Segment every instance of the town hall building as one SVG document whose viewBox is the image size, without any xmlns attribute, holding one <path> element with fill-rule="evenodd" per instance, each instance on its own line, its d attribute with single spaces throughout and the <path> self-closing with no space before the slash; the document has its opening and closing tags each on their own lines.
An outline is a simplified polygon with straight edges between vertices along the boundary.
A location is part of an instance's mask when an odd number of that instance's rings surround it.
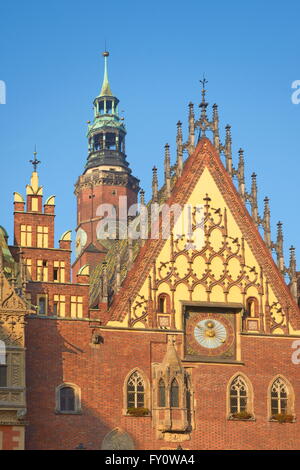
<svg viewBox="0 0 300 470">
<path fill-rule="evenodd" d="M 59 450 L 263 449 L 298 449 L 300 445 L 300 351 L 300 322 L 295 251 L 291 246 L 289 264 L 285 265 L 282 225 L 279 221 L 275 242 L 271 235 L 269 198 L 264 198 L 264 214 L 259 214 L 256 175 L 252 174 L 251 188 L 246 188 L 244 153 L 240 148 L 236 164 L 232 152 L 231 129 L 226 125 L 225 142 L 221 142 L 217 104 L 210 113 L 206 97 L 206 79 L 202 81 L 202 97 L 199 116 L 191 102 L 188 106 L 188 137 L 184 138 L 181 121 L 177 123 L 176 160 L 172 163 L 169 145 L 165 145 L 164 184 L 159 188 L 157 170 L 153 167 L 152 198 L 147 202 L 139 179 L 133 175 L 126 153 L 126 128 L 118 110 L 119 100 L 112 92 L 108 77 L 108 52 L 104 52 L 104 77 L 101 91 L 94 101 L 94 117 L 87 127 L 88 155 L 75 186 L 77 213 L 74 261 L 72 257 L 72 230 L 69 226 L 55 243 L 55 196 L 40 183 L 36 151 L 32 161 L 33 169 L 29 183 L 17 181 L 14 196 L 14 234 L 11 239 L 4 228 L 0 227 L 0 449 Z M 179 208 L 187 208 L 189 224 L 183 224 Z M 155 224 L 152 219 L 153 207 L 160 208 Z M 62 210 L 62 201 L 58 201 L 58 210 Z"/>
</svg>

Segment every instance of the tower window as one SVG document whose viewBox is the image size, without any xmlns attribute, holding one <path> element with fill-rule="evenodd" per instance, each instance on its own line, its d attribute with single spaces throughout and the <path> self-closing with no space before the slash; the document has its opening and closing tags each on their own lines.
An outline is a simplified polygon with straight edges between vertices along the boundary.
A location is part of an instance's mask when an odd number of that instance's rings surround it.
<svg viewBox="0 0 300 470">
<path fill-rule="evenodd" d="M 178 383 L 176 379 L 173 379 L 172 384 L 171 382 L 170 397 L 170 406 L 174 408 L 180 407 L 179 406 L 179 387 Z"/>
<path fill-rule="evenodd" d="M 98 102 L 98 110 L 99 114 L 104 114 L 104 102 L 102 101 L 100 102 Z"/>
<path fill-rule="evenodd" d="M 94 151 L 100 150 L 103 149 L 103 134 L 98 134 L 94 136 Z"/>
<path fill-rule="evenodd" d="M 37 247 L 44 248 L 48 248 L 48 227 L 40 226 L 38 226 L 37 229 Z"/>
<path fill-rule="evenodd" d="M 27 247 L 31 247 L 32 245 L 32 226 L 26 225 L 21 225 L 21 246 Z"/>
<path fill-rule="evenodd" d="M 65 296 L 61 295 L 54 295 L 54 300 L 53 311 L 54 315 L 56 315 L 64 317 L 65 315 Z"/>
<path fill-rule="evenodd" d="M 48 262 L 44 260 L 37 260 L 37 281 L 43 282 L 47 282 L 48 280 Z"/>
<path fill-rule="evenodd" d="M 78 318 L 82 318 L 83 314 L 83 297 L 81 296 L 71 296 L 71 317 Z"/>
<path fill-rule="evenodd" d="M 114 133 L 107 133 L 106 136 L 106 147 L 107 149 L 116 150 L 116 137 Z"/>
<path fill-rule="evenodd" d="M 65 262 L 54 261 L 53 277 L 53 281 L 55 282 L 59 282 L 64 283 L 65 281 Z"/>
<path fill-rule="evenodd" d="M 106 101 L 106 114 L 112 114 L 112 101 L 108 100 L 110 101 Z"/>
<path fill-rule="evenodd" d="M 24 259 L 24 263 L 25 271 L 27 279 L 31 279 L 32 271 L 32 260 L 30 259 Z"/>
</svg>

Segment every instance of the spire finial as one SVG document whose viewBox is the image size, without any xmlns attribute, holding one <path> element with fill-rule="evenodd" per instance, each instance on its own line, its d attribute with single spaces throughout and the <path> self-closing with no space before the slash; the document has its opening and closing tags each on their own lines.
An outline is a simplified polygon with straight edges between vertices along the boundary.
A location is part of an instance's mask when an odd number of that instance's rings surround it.
<svg viewBox="0 0 300 470">
<path fill-rule="evenodd" d="M 152 183 L 152 198 L 154 203 L 157 203 L 158 201 L 158 183 L 157 172 L 157 168 L 154 166 L 152 170 L 153 174 Z"/>
<path fill-rule="evenodd" d="M 110 86 L 108 78 L 108 73 L 107 60 L 109 56 L 109 53 L 106 49 L 102 54 L 104 58 L 104 75 L 103 82 L 100 94 L 100 96 L 112 96 L 112 92 Z"/>
<path fill-rule="evenodd" d="M 166 196 L 169 197 L 171 192 L 171 176 L 170 157 L 170 151 L 169 144 L 166 144 L 165 147 L 165 158 L 164 162 L 165 178 L 166 192 Z"/>
<path fill-rule="evenodd" d="M 271 234 L 270 217 L 270 213 L 269 198 L 267 197 L 265 197 L 264 202 L 264 216 L 263 220 L 264 234 L 265 242 L 269 249 L 271 249 Z"/>
<path fill-rule="evenodd" d="M 206 101 L 206 85 L 208 82 L 207 78 L 206 80 L 204 73 L 203 75 L 203 79 L 199 81 L 202 85 L 202 101 L 199 106 L 201 109 L 202 107 L 202 114 L 204 114 L 206 113 L 206 109 L 208 105 L 208 104 Z"/>
<path fill-rule="evenodd" d="M 33 166 L 34 170 L 35 173 L 37 170 L 38 165 L 42 162 L 38 160 L 37 157 L 36 144 L 35 147 L 33 154 L 34 155 L 34 159 L 29 161 Z"/>
<path fill-rule="evenodd" d="M 200 104 L 204 104 L 206 105 L 205 107 L 206 109 L 207 103 L 205 101 L 206 89 L 206 85 L 208 82 L 207 78 L 206 80 L 204 73 L 203 75 L 203 79 L 199 81 L 202 85 L 202 103 Z"/>
</svg>

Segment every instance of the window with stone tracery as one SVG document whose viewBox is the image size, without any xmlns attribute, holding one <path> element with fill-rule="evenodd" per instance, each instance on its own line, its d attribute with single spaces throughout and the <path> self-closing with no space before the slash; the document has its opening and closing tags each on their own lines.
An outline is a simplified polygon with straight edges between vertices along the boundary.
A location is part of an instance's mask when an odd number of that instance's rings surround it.
<svg viewBox="0 0 300 470">
<path fill-rule="evenodd" d="M 158 387 L 158 403 L 159 407 L 165 407 L 166 405 L 166 392 L 165 383 L 163 379 L 160 379 Z"/>
<path fill-rule="evenodd" d="M 138 371 L 132 373 L 127 382 L 127 405 L 128 409 L 135 408 L 144 408 L 145 404 L 145 388 L 144 381 Z"/>
<path fill-rule="evenodd" d="M 271 413 L 272 415 L 283 414 L 287 414 L 288 412 L 288 388 L 286 384 L 281 378 L 277 378 L 273 383 L 271 389 Z"/>
<path fill-rule="evenodd" d="M 176 408 L 179 407 L 179 387 L 178 383 L 176 379 L 173 379 L 170 390 L 170 405 L 172 408 Z"/>
<path fill-rule="evenodd" d="M 248 388 L 244 380 L 241 376 L 237 376 L 232 382 L 230 388 L 230 413 L 234 414 L 248 411 L 248 399 L 249 397 Z"/>
</svg>

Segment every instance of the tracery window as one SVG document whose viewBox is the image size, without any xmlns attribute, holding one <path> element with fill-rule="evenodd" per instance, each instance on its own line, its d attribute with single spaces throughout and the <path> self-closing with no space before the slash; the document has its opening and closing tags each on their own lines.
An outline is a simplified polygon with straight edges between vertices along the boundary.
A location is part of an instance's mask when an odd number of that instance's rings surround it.
<svg viewBox="0 0 300 470">
<path fill-rule="evenodd" d="M 176 379 L 173 379 L 170 390 L 170 406 L 174 408 L 179 407 L 179 387 L 178 383 Z"/>
<path fill-rule="evenodd" d="M 159 407 L 165 407 L 166 405 L 166 392 L 165 383 L 163 379 L 161 378 L 159 382 L 158 389 L 158 401 Z"/>
<path fill-rule="evenodd" d="M 249 396 L 248 392 L 248 388 L 244 380 L 241 376 L 237 376 L 232 382 L 230 388 L 230 413 L 234 414 L 243 412 L 248 411 L 248 400 Z"/>
<path fill-rule="evenodd" d="M 271 413 L 272 415 L 283 414 L 287 414 L 288 412 L 288 388 L 286 384 L 281 378 L 277 378 L 273 383 L 271 389 Z"/>
<path fill-rule="evenodd" d="M 145 405 L 145 388 L 144 381 L 138 371 L 132 373 L 127 382 L 127 408 L 143 408 Z"/>
</svg>

